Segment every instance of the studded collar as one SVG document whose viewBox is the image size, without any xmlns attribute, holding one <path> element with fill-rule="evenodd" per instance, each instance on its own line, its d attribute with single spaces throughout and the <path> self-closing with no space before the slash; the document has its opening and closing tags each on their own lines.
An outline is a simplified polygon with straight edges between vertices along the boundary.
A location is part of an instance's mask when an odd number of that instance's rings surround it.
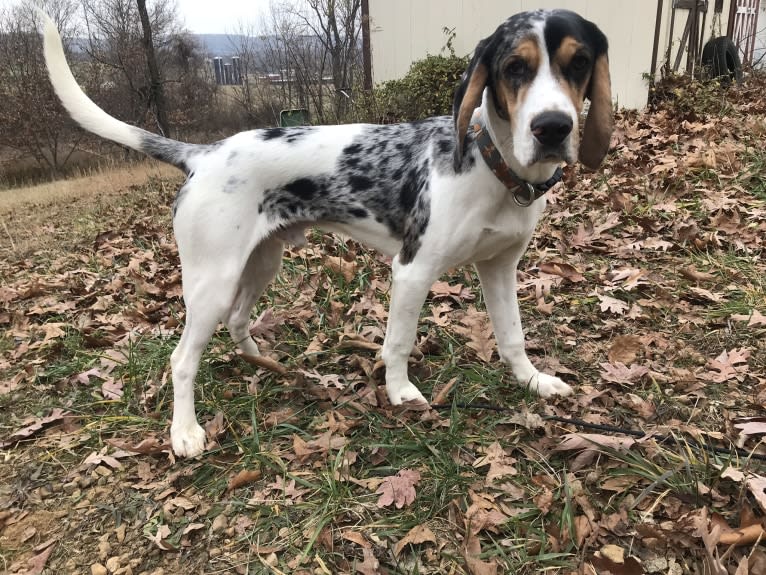
<svg viewBox="0 0 766 575">
<path fill-rule="evenodd" d="M 534 184 L 523 179 L 510 168 L 502 157 L 491 137 L 482 117 L 479 108 L 474 112 L 471 122 L 471 126 L 474 133 L 475 140 L 487 165 L 498 180 L 512 193 L 514 201 L 520 206 L 527 207 L 542 196 L 562 179 L 563 173 L 561 166 L 557 167 L 552 177 L 545 182 Z"/>
</svg>

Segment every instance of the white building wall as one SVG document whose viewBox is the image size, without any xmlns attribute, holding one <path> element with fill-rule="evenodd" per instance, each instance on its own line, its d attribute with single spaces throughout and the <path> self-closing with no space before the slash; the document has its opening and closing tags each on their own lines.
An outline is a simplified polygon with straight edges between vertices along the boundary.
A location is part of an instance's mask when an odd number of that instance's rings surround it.
<svg viewBox="0 0 766 575">
<path fill-rule="evenodd" d="M 756 67 L 762 69 L 766 68 L 766 1 L 762 0 L 760 4 L 756 33 L 756 37 L 754 50 L 753 63 Z"/>
<path fill-rule="evenodd" d="M 645 77 L 650 71 L 658 0 L 382 0 L 370 0 L 371 39 L 373 80 L 377 83 L 404 76 L 412 62 L 431 54 L 439 54 L 445 46 L 447 38 L 443 28 L 454 29 L 456 35 L 454 43 L 456 54 L 461 55 L 471 54 L 479 40 L 491 34 L 501 22 L 516 12 L 541 8 L 567 8 L 575 11 L 597 24 L 608 37 L 610 45 L 610 68 L 612 79 L 613 97 L 619 106 L 639 109 L 647 103 L 648 83 Z M 669 23 L 672 0 L 665 0 L 658 56 L 658 70 L 664 60 L 665 51 L 669 41 Z M 680 39 L 686 19 L 687 11 L 678 10 L 673 37 Z M 726 0 L 721 20 L 724 35 L 726 30 L 730 0 Z M 712 19 L 712 3 L 706 26 L 709 30 Z M 710 37 L 706 31 L 705 40 Z"/>
</svg>

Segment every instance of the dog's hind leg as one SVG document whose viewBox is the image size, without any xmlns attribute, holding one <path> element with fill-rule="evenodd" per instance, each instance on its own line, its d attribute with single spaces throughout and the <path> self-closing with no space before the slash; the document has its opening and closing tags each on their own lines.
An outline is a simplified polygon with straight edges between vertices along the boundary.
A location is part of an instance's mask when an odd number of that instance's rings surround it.
<svg viewBox="0 0 766 575">
<path fill-rule="evenodd" d="M 249 333 L 250 313 L 259 298 L 280 268 L 283 250 L 283 243 L 280 239 L 272 237 L 264 240 L 255 248 L 249 257 L 240 279 L 237 293 L 226 320 L 227 327 L 233 340 L 245 354 L 254 356 L 259 355 L 258 346 Z"/>
<path fill-rule="evenodd" d="M 185 303 L 186 307 L 186 324 L 179 342 L 171 357 L 174 402 L 171 429 L 171 441 L 173 450 L 176 455 L 187 457 L 194 457 L 202 453 L 205 447 L 205 431 L 197 422 L 194 401 L 194 383 L 201 357 L 220 321 L 225 318 L 235 297 L 239 274 L 232 269 L 201 270 L 192 265 L 182 265 Z"/>
</svg>

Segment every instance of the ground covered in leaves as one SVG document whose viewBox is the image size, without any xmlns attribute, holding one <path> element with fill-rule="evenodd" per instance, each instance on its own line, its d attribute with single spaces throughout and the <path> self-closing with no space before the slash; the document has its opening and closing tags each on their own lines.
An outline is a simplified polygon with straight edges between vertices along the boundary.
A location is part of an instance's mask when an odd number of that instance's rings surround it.
<svg viewBox="0 0 766 575">
<path fill-rule="evenodd" d="M 766 81 L 755 77 L 739 90 L 723 91 L 697 85 L 669 87 L 663 103 L 644 113 L 620 113 L 610 159 L 597 175 L 570 168 L 563 183 L 550 194 L 550 207 L 520 268 L 520 296 L 529 352 L 538 366 L 574 384 L 575 396 L 542 401 L 523 391 L 499 362 L 477 279 L 471 269 L 455 270 L 432 287 L 409 366 L 418 384 L 442 409 L 407 411 L 387 405 L 377 353 L 383 338 L 389 286 L 387 261 L 351 242 L 312 233 L 308 248 L 286 250 L 283 271 L 254 314 L 252 331 L 265 354 L 285 369 L 247 363 L 221 329 L 205 356 L 198 380 L 198 409 L 208 433 L 208 451 L 199 460 L 176 460 L 167 446 L 171 396 L 168 360 L 184 321 L 177 255 L 168 220 L 175 182 L 168 180 L 43 209 L 27 207 L 2 214 L 0 317 L 0 571 L 11 573 L 254 573 L 325 574 L 464 573 L 765 574 L 764 519 L 766 512 L 766 262 Z"/>
</svg>

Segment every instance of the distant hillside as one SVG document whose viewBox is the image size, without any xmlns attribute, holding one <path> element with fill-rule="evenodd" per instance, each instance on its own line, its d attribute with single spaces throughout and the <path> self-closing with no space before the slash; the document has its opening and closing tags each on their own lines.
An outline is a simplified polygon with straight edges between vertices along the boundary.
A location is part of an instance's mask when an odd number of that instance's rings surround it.
<svg viewBox="0 0 766 575">
<path fill-rule="evenodd" d="M 238 35 L 216 34 L 190 34 L 203 48 L 206 53 L 212 57 L 229 57 L 236 54 L 237 51 L 236 47 L 241 44 L 245 36 Z"/>
<path fill-rule="evenodd" d="M 241 35 L 213 34 L 190 34 L 191 37 L 197 41 L 205 53 L 210 57 L 221 57 L 228 58 L 237 54 L 237 46 L 241 44 L 246 37 Z M 88 43 L 88 38 L 76 38 L 71 42 L 72 49 L 75 54 L 85 54 Z M 266 43 L 266 39 L 260 38 L 250 39 L 258 52 Z"/>
</svg>

